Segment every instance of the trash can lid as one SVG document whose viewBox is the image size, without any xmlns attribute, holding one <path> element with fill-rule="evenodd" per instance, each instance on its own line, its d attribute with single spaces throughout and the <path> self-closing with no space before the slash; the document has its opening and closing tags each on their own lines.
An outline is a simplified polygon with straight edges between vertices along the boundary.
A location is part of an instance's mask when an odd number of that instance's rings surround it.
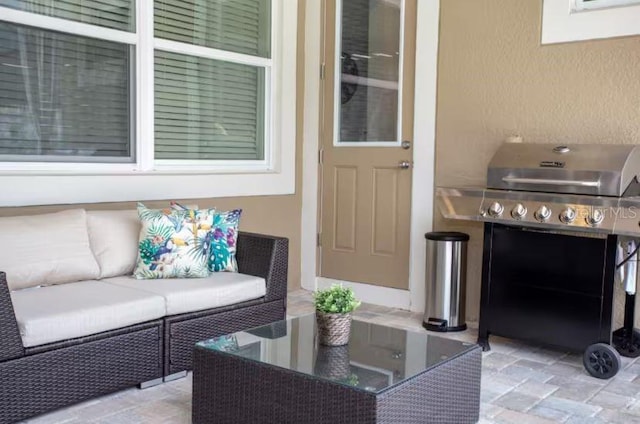
<svg viewBox="0 0 640 424">
<path fill-rule="evenodd" d="M 469 235 L 465 233 L 457 232 L 448 232 L 442 231 L 444 232 L 431 232 L 425 234 L 425 238 L 429 240 L 440 241 L 469 241 Z"/>
</svg>

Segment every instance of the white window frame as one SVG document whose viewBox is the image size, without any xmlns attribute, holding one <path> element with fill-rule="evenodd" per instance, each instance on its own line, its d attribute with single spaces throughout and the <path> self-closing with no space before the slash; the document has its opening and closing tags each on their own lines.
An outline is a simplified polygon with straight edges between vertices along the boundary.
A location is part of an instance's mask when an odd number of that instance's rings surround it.
<svg viewBox="0 0 640 424">
<path fill-rule="evenodd" d="M 0 20 L 45 29 L 132 45 L 136 47 L 135 113 L 136 163 L 22 162 L 0 162 L 0 206 L 14 206 L 44 204 L 151 200 L 160 199 L 292 194 L 295 188 L 296 88 L 297 3 L 286 0 L 272 0 L 271 58 L 264 58 L 154 38 L 153 25 L 153 0 L 136 0 L 136 33 L 112 29 L 0 7 Z M 264 159 L 255 161 L 239 160 L 192 161 L 178 160 L 154 160 L 154 50 L 161 50 L 264 67 L 267 90 L 265 94 L 265 134 Z"/>
<path fill-rule="evenodd" d="M 576 11 L 601 9 L 615 7 L 625 7 L 636 4 L 640 4 L 640 0 L 574 0 L 575 4 L 574 9 Z"/>
<path fill-rule="evenodd" d="M 542 25 L 541 44 L 548 44 L 634 35 L 640 34 L 640 5 L 634 0 L 601 0 L 593 4 L 588 4 L 580 0 L 544 0 L 542 18 Z"/>
</svg>

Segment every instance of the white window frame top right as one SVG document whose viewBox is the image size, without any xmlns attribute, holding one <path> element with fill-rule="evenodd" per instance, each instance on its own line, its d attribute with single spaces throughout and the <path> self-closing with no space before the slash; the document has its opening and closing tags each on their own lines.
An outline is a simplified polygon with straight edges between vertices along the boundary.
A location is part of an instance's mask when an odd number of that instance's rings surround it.
<svg viewBox="0 0 640 424">
<path fill-rule="evenodd" d="M 636 0 L 544 0 L 542 18 L 542 25 L 541 44 L 549 44 L 636 35 L 640 34 L 640 2 Z"/>
</svg>

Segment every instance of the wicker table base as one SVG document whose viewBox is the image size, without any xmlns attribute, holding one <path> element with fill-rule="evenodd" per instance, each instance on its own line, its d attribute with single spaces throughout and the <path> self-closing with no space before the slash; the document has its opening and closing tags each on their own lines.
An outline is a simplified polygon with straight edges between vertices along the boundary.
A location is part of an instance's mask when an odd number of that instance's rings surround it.
<svg viewBox="0 0 640 424">
<path fill-rule="evenodd" d="M 193 423 L 237 424 L 242 423 L 292 424 L 337 423 L 361 424 L 379 423 L 392 424 L 417 423 L 460 424 L 477 422 L 479 418 L 481 359 L 481 350 L 477 346 L 457 356 L 448 359 L 382 391 L 370 392 L 250 359 L 198 346 L 194 353 Z"/>
</svg>

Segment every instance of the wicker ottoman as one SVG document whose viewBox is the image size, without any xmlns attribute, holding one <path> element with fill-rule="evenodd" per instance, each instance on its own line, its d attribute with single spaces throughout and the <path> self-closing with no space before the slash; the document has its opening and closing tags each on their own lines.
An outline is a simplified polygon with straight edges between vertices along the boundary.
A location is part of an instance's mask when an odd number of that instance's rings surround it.
<svg viewBox="0 0 640 424">
<path fill-rule="evenodd" d="M 479 420 L 481 349 L 476 345 L 394 328 L 354 321 L 348 348 L 334 348 L 318 347 L 315 338 L 315 318 L 311 315 L 283 321 L 281 326 L 286 325 L 286 335 L 276 338 L 257 336 L 266 333 L 253 330 L 197 343 L 194 354 L 193 423 L 271 423 L 275 424 L 340 423 L 386 423 L 391 424 L 414 423 L 475 423 Z"/>
</svg>

